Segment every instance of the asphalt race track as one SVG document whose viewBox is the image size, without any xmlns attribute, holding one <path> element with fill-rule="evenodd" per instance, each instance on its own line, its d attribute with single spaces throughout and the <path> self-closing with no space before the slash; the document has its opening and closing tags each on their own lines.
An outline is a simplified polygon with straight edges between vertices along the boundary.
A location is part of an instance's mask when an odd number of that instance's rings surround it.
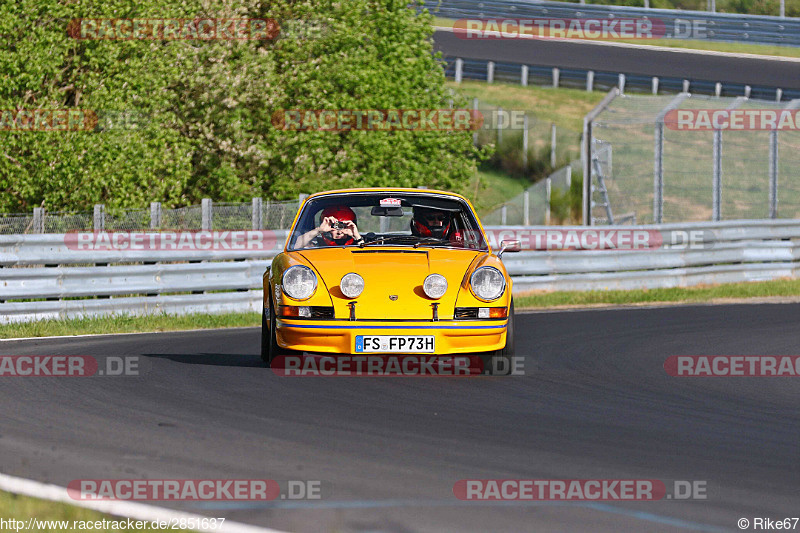
<svg viewBox="0 0 800 533">
<path fill-rule="evenodd" d="M 246 503 L 217 502 L 162 504 L 213 516 L 290 531 L 399 532 L 738 531 L 737 519 L 798 517 L 800 507 L 800 378 L 688 378 L 667 376 L 662 364 L 669 355 L 798 355 L 799 304 L 682 307 L 518 314 L 517 341 L 525 355 L 525 376 L 454 378 L 280 378 L 259 361 L 259 329 L 246 329 L 0 342 L 0 355 L 45 355 L 140 356 L 144 374 L 135 378 L 0 377 L 0 472 L 65 486 L 74 479 L 274 479 L 283 486 L 290 480 L 321 480 L 322 500 Z M 627 502 L 469 502 L 456 499 L 452 487 L 458 479 L 657 479 L 665 482 L 670 493 L 675 479 L 706 482 L 707 499 Z"/>
<path fill-rule="evenodd" d="M 438 31 L 434 35 L 434 47 L 446 58 L 464 58 L 500 61 L 512 63 L 614 72 L 633 74 L 682 78 L 776 87 L 787 89 L 800 89 L 800 62 L 773 60 L 762 58 L 738 57 L 677 51 L 666 51 L 631 47 L 611 46 L 586 42 L 574 42 L 539 39 L 480 40 L 459 38 L 451 31 Z"/>
</svg>

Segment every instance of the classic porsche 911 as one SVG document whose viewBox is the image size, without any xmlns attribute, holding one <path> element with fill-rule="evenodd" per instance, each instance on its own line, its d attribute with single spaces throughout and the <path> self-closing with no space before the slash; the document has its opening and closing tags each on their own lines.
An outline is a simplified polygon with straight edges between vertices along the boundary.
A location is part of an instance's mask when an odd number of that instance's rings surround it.
<svg viewBox="0 0 800 533">
<path fill-rule="evenodd" d="M 506 359 L 508 364 L 514 353 L 514 310 L 511 281 L 501 260 L 502 252 L 519 250 L 519 241 L 502 241 L 500 251 L 494 254 L 470 203 L 459 194 L 421 189 L 381 189 L 338 190 L 315 194 L 307 198 L 297 214 L 283 252 L 277 255 L 263 276 L 262 359 L 269 364 L 278 356 L 299 352 L 326 354 L 479 354 L 486 368 L 497 368 L 495 359 Z"/>
</svg>

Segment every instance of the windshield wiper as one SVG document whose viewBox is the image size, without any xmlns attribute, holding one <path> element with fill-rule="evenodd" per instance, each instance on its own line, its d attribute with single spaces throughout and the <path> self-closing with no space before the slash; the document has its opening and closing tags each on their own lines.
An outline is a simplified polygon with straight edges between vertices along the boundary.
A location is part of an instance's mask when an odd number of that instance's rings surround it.
<svg viewBox="0 0 800 533">
<path fill-rule="evenodd" d="M 441 239 L 430 237 L 419 237 L 412 235 L 391 235 L 389 236 L 381 237 L 375 240 L 369 242 L 365 242 L 360 246 L 369 246 L 379 244 L 397 243 L 402 244 L 412 245 L 416 248 L 425 243 L 433 244 L 434 243 L 444 243 L 445 241 Z"/>
</svg>

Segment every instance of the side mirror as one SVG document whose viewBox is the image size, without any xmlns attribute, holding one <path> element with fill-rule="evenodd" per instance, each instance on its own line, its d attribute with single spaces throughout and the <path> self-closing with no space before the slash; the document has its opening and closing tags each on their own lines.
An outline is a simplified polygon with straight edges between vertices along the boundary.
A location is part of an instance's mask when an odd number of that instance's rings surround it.
<svg viewBox="0 0 800 533">
<path fill-rule="evenodd" d="M 521 251 L 521 242 L 518 240 L 504 240 L 500 242 L 501 248 L 497 255 L 498 258 L 501 258 L 503 253 L 508 252 L 517 252 Z"/>
</svg>

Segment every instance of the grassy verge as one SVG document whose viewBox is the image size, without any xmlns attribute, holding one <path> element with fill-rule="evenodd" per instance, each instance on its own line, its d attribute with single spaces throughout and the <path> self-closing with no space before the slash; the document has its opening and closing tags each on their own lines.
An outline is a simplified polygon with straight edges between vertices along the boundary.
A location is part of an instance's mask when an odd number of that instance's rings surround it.
<svg viewBox="0 0 800 533">
<path fill-rule="evenodd" d="M 110 521 L 116 521 L 125 523 L 127 519 L 121 519 L 105 514 L 67 504 L 23 496 L 0 491 L 0 518 L 7 521 L 11 519 L 25 522 L 25 526 L 18 524 L 17 531 L 27 530 L 27 521 L 32 518 L 39 521 L 30 531 L 50 533 L 80 530 L 80 524 L 75 525 L 75 521 L 91 522 L 96 526 L 95 522 L 106 520 L 106 527 L 93 528 L 92 531 L 123 531 L 124 525 L 115 529 Z M 151 529 L 149 522 L 146 529 L 136 529 L 136 531 L 159 531 L 159 529 Z M 3 529 L 15 530 L 12 526 Z M 62 524 L 52 523 L 52 521 L 62 522 Z M 40 522 L 42 521 L 51 522 L 50 524 Z"/>
<path fill-rule="evenodd" d="M 756 298 L 800 296 L 800 280 L 774 280 L 762 282 L 749 282 L 680 288 L 652 289 L 634 290 L 542 292 L 532 292 L 515 297 L 515 306 L 519 309 L 528 309 L 564 306 L 582 306 L 602 304 L 611 305 L 631 304 L 684 303 L 693 303 Z"/>
<path fill-rule="evenodd" d="M 138 316 L 120 315 L 105 317 L 60 320 L 56 319 L 16 324 L 0 325 L 0 339 L 5 338 L 55 336 L 69 335 L 172 331 L 178 330 L 260 326 L 261 318 L 259 313 L 232 313 L 220 315 L 192 314 L 188 315 L 164 315 Z"/>
<path fill-rule="evenodd" d="M 677 39 L 597 39 L 598 42 L 609 42 L 686 49 L 714 51 L 738 54 L 748 54 L 787 57 L 800 57 L 800 47 L 733 42 L 722 42 L 703 40 Z M 438 27 L 452 27 L 454 20 L 436 17 L 434 25 Z M 696 18 L 702 18 L 701 14 Z"/>
<path fill-rule="evenodd" d="M 479 169 L 470 182 L 466 195 L 470 200 L 480 216 L 500 206 L 506 201 L 522 193 L 531 183 L 528 179 L 513 177 L 498 170 L 486 169 Z"/>
</svg>

